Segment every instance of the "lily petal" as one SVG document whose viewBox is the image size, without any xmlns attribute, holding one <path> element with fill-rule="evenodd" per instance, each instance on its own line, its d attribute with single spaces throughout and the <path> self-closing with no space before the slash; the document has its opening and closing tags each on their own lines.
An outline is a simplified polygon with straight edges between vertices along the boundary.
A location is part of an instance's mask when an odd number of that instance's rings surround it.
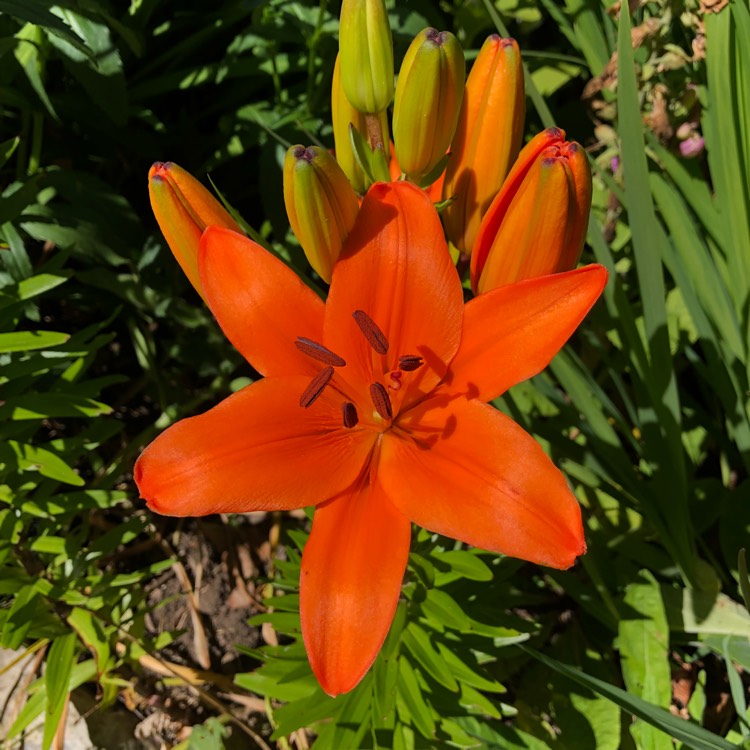
<svg viewBox="0 0 750 750">
<path fill-rule="evenodd" d="M 465 307 L 463 336 L 460 347 L 445 379 L 447 391 L 484 401 L 492 400 L 516 384 L 538 373 L 546 367 L 576 329 L 603 291 L 609 274 L 601 265 L 590 265 L 580 269 L 523 281 L 496 289 L 472 299 Z"/>
<path fill-rule="evenodd" d="M 326 500 L 355 482 L 371 451 L 375 439 L 365 431 L 347 429 L 342 426 L 340 400 L 330 389 L 319 398 L 320 407 L 314 410 L 303 409 L 299 404 L 300 395 L 308 384 L 306 377 L 263 379 L 232 395 L 204 414 L 178 422 L 163 433 L 145 449 L 136 463 L 134 477 L 142 496 L 152 510 L 167 515 L 184 516 L 297 508 Z"/>
<path fill-rule="evenodd" d="M 212 226 L 207 228 L 202 237 L 198 264 L 202 284 L 208 304 L 231 343 L 260 374 L 269 375 L 313 374 L 319 367 L 295 347 L 294 342 L 300 336 L 319 342 L 322 337 L 324 303 L 300 278 L 282 262 L 256 243 L 232 231 Z"/>
<path fill-rule="evenodd" d="M 490 406 L 458 396 L 434 395 L 400 416 L 398 430 L 391 430 L 383 436 L 377 473 L 385 493 L 399 510 L 420 526 L 481 548 L 561 569 L 570 567 L 585 550 L 580 509 L 562 474 L 553 464 L 536 441 L 510 419 Z"/>
<path fill-rule="evenodd" d="M 384 496 L 377 486 L 370 486 L 365 476 L 350 490 L 316 508 L 310 537 L 303 551 L 300 586 L 300 600 L 302 631 L 306 649 L 313 671 L 324 690 L 333 696 L 349 691 L 360 681 L 372 664 L 384 641 L 395 613 L 408 557 L 412 524 Z"/>
<path fill-rule="evenodd" d="M 437 213 L 424 191 L 406 182 L 376 183 L 366 195 L 354 226 L 335 265 L 325 315 L 325 344 L 345 358 L 348 364 L 345 375 L 348 381 L 368 384 L 388 371 L 397 369 L 399 356 L 412 354 L 424 357 L 425 365 L 411 375 L 405 398 L 410 401 L 433 388 L 444 375 L 460 341 L 463 301 L 461 285 L 450 257 Z M 389 345 L 386 356 L 375 353 L 351 317 L 355 310 L 363 310 L 385 335 Z"/>
</svg>

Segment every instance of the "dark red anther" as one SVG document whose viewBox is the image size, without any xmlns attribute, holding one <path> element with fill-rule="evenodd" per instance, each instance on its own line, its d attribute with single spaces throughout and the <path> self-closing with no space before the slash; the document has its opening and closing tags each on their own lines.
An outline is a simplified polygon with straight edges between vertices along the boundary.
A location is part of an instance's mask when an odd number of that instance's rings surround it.
<svg viewBox="0 0 750 750">
<path fill-rule="evenodd" d="M 295 342 L 295 346 L 304 354 L 325 364 L 337 367 L 342 367 L 346 365 L 346 361 L 341 357 L 315 341 L 299 336 Z"/>
<path fill-rule="evenodd" d="M 350 429 L 356 426 L 358 422 L 358 414 L 355 405 L 350 402 L 342 402 L 342 413 L 343 423 L 345 427 Z"/>
<path fill-rule="evenodd" d="M 383 355 L 387 353 L 389 345 L 388 340 L 380 329 L 368 314 L 361 310 L 356 310 L 353 314 L 355 321 L 370 345 L 378 354 Z"/>
<path fill-rule="evenodd" d="M 329 366 L 320 371 L 313 379 L 300 397 L 299 403 L 301 407 L 307 408 L 320 396 L 324 389 L 331 379 L 334 373 L 333 367 Z"/>
<path fill-rule="evenodd" d="M 421 356 L 415 355 L 405 355 L 400 357 L 398 363 L 399 369 L 407 372 L 416 370 L 424 364 L 424 360 Z"/>
<path fill-rule="evenodd" d="M 392 407 L 389 395 L 385 387 L 379 383 L 372 383 L 369 388 L 372 401 L 378 414 L 384 419 L 392 419 Z"/>
</svg>

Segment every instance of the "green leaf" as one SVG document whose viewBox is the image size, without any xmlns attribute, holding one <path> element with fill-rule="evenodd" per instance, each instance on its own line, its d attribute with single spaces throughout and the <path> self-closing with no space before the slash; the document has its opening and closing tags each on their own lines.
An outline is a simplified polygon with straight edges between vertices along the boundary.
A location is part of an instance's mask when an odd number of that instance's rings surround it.
<svg viewBox="0 0 750 750">
<path fill-rule="evenodd" d="M 471 620 L 463 611 L 460 606 L 450 595 L 439 589 L 428 589 L 425 600 L 419 604 L 421 610 L 427 620 L 433 623 L 438 627 L 446 626 L 459 630 L 469 630 Z"/>
<path fill-rule="evenodd" d="M 228 730 L 218 719 L 211 717 L 204 724 L 193 727 L 187 745 L 187 750 L 224 750 L 224 746 L 223 739 L 228 738 Z"/>
<path fill-rule="evenodd" d="M 69 633 L 55 639 L 47 655 L 44 678 L 47 694 L 47 703 L 45 713 L 44 729 L 42 747 L 46 750 L 50 748 L 68 696 L 70 680 L 73 668 L 77 638 L 76 633 Z"/>
<path fill-rule="evenodd" d="M 750 188 L 747 175 L 750 164 L 750 154 L 744 152 L 742 134 L 747 125 L 743 119 L 747 114 L 740 105 L 742 88 L 747 85 L 750 74 L 747 53 L 741 54 L 741 48 L 747 46 L 741 38 L 736 25 L 736 12 L 707 13 L 705 21 L 706 39 L 706 66 L 708 103 L 703 116 L 703 129 L 706 139 L 708 160 L 719 209 L 727 236 L 725 248 L 733 295 L 737 309 L 747 315 L 747 303 L 750 286 L 750 254 L 746 253 L 747 239 L 750 235 Z"/>
<path fill-rule="evenodd" d="M 411 724 L 426 738 L 433 737 L 435 732 L 435 718 L 432 710 L 425 700 L 425 693 L 421 688 L 417 679 L 417 675 L 406 657 L 401 656 L 399 660 L 399 680 L 397 686 L 397 704 L 398 714 L 405 723 Z"/>
<path fill-rule="evenodd" d="M 47 694 L 46 681 L 42 679 L 33 684 L 30 689 L 36 689 L 23 707 L 8 731 L 6 739 L 13 739 L 26 729 L 45 709 L 47 702 Z M 93 658 L 82 662 L 74 664 L 67 688 L 68 693 L 85 682 L 90 682 L 96 678 L 96 666 Z"/>
<path fill-rule="evenodd" d="M 723 593 L 690 589 L 683 589 L 665 586 L 661 589 L 670 630 L 692 634 L 712 634 L 741 636 L 750 638 L 750 615 L 746 609 Z"/>
<path fill-rule="evenodd" d="M 669 711 L 653 705 L 622 689 L 556 660 L 542 653 L 524 646 L 518 646 L 523 652 L 536 659 L 549 668 L 573 680 L 577 683 L 592 690 L 615 703 L 623 709 L 643 720 L 678 740 L 683 742 L 686 747 L 695 750 L 735 750 L 735 746 L 721 737 L 701 727 L 692 724 L 672 715 Z"/>
<path fill-rule="evenodd" d="M 0 465 L 5 464 L 9 466 L 15 464 L 19 471 L 35 471 L 46 477 L 75 486 L 81 486 L 86 482 L 64 462 L 58 455 L 40 447 L 18 442 L 10 439 L 5 445 L 0 444 Z"/>
<path fill-rule="evenodd" d="M 18 42 L 14 50 L 15 57 L 25 73 L 30 84 L 53 119 L 59 119 L 46 91 L 42 78 L 43 63 L 39 51 L 43 46 L 43 34 L 41 28 L 27 23 L 16 35 Z"/>
<path fill-rule="evenodd" d="M 49 3 L 30 2 L 29 0 L 0 0 L 0 13 L 9 15 L 35 25 L 44 27 L 57 34 L 75 46 L 84 53 L 91 54 L 81 39 L 55 15 L 49 9 Z"/>
<path fill-rule="evenodd" d="M 119 52 L 112 40 L 109 29 L 105 24 L 97 22 L 70 9 L 58 8 L 57 11 L 78 36 L 82 38 L 93 54 L 83 54 L 66 40 L 53 35 L 49 37 L 51 43 L 63 53 L 65 64 L 87 92 L 91 98 L 115 124 L 123 126 L 127 118 L 127 105 L 126 86 Z"/>
<path fill-rule="evenodd" d="M 746 560 L 746 553 L 745 548 L 741 548 L 738 554 L 738 564 L 739 586 L 745 605 L 746 610 L 750 611 L 750 576 L 748 576 L 748 570 Z"/>
<path fill-rule="evenodd" d="M 437 575 L 436 585 L 441 586 L 451 580 L 462 578 L 479 581 L 489 581 L 493 578 L 492 570 L 475 554 L 466 550 L 453 550 L 444 552 L 438 551 L 432 552 L 431 557 L 436 570 L 448 575 Z"/>
<path fill-rule="evenodd" d="M 66 342 L 70 339 L 70 335 L 65 333 L 49 331 L 18 331 L 20 332 L 0 333 L 0 353 L 20 352 L 53 347 L 58 346 Z"/>
<path fill-rule="evenodd" d="M 409 651 L 417 662 L 424 668 L 425 672 L 450 691 L 454 692 L 458 690 L 457 682 L 433 645 L 427 632 L 421 628 L 414 622 L 410 622 L 402 634 L 402 643 Z"/>
<path fill-rule="evenodd" d="M 15 137 L 7 140 L 0 143 L 0 169 L 5 165 L 12 155 L 20 142 L 20 136 Z"/>
<path fill-rule="evenodd" d="M 625 684 L 629 692 L 653 704 L 668 707 L 671 699 L 671 677 L 668 659 L 669 647 L 669 629 L 658 583 L 648 571 L 641 571 L 641 578 L 645 578 L 648 582 L 630 584 L 626 588 L 623 604 L 624 613 L 620 622 L 617 643 L 621 656 L 621 663 Z M 629 728 L 639 747 L 648 750 L 671 750 L 672 744 L 669 738 L 647 723 L 637 722 Z"/>
<path fill-rule="evenodd" d="M 53 417 L 93 417 L 111 414 L 113 409 L 107 405 L 89 398 L 85 398 L 69 393 L 30 393 L 8 399 L 4 405 L 0 406 L 0 419 L 21 420 L 34 420 Z"/>
<path fill-rule="evenodd" d="M 68 623 L 76 632 L 84 644 L 92 651 L 96 661 L 97 672 L 100 677 L 108 671 L 114 662 L 111 651 L 109 638 L 105 630 L 104 624 L 88 610 L 74 607 L 67 619 Z"/>
</svg>

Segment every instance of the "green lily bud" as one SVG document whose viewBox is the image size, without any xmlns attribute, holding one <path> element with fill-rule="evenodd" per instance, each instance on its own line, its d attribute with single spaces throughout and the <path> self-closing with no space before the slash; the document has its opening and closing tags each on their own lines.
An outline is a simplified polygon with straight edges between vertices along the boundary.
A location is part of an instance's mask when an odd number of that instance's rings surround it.
<svg viewBox="0 0 750 750">
<path fill-rule="evenodd" d="M 354 224 L 359 208 L 357 197 L 346 176 L 334 158 L 326 150 L 316 146 L 306 148 L 297 144 L 287 151 L 283 173 L 284 200 L 290 224 L 312 267 L 326 282 L 330 282 L 333 266 L 339 255 L 344 241 Z"/>
<path fill-rule="evenodd" d="M 342 85 L 349 101 L 360 112 L 373 114 L 385 111 L 393 98 L 394 74 L 392 37 L 384 0 L 343 0 L 341 9 L 339 43 Z"/>
<path fill-rule="evenodd" d="M 440 32 L 428 27 L 417 35 L 406 53 L 399 75 L 395 96 L 393 122 L 394 141 L 399 164 L 410 180 L 418 184 L 434 181 L 438 174 L 431 175 L 442 160 L 446 159 L 446 152 L 455 132 L 464 92 L 465 80 L 465 64 L 463 52 L 457 38 L 449 32 Z"/>
<path fill-rule="evenodd" d="M 357 193 L 364 194 L 369 186 L 369 181 L 364 173 L 354 152 L 350 131 L 350 124 L 366 138 L 368 127 L 366 115 L 353 107 L 346 96 L 341 83 L 340 60 L 340 54 L 336 60 L 333 76 L 332 87 L 332 121 L 336 160 L 339 164 Z M 390 158 L 389 149 L 388 125 L 387 112 L 383 111 L 377 115 L 383 140 L 386 160 Z"/>
<path fill-rule="evenodd" d="M 198 270 L 198 254 L 200 238 L 207 226 L 212 225 L 243 232 L 240 227 L 222 205 L 202 184 L 186 171 L 173 162 L 155 162 L 149 171 L 148 178 L 150 200 L 154 215 L 171 250 L 187 277 L 203 298 L 204 294 Z"/>
</svg>

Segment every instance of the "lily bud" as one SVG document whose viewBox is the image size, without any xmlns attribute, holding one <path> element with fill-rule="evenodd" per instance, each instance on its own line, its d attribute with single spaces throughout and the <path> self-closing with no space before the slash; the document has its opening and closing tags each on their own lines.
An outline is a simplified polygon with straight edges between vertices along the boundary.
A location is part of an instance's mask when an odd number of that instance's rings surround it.
<svg viewBox="0 0 750 750">
<path fill-rule="evenodd" d="M 355 155 L 349 130 L 351 124 L 363 135 L 366 136 L 368 129 L 366 115 L 353 107 L 346 96 L 341 82 L 340 63 L 340 55 L 338 55 L 334 67 L 332 86 L 332 119 L 335 153 L 336 159 L 354 189 L 357 193 L 364 194 L 369 186 L 365 175 Z M 390 158 L 388 148 L 389 144 L 387 111 L 383 110 L 378 116 L 384 147 L 386 151 L 386 159 Z"/>
<path fill-rule="evenodd" d="M 513 169 L 491 205 L 480 226 L 471 260 L 471 287 L 480 294 L 517 281 L 574 269 L 578 262 L 584 243 L 591 203 L 592 189 L 591 172 L 583 149 L 578 143 L 565 141 L 563 130 L 550 128 L 537 136 L 523 149 Z"/>
<path fill-rule="evenodd" d="M 312 267 L 326 282 L 330 282 L 333 266 L 339 255 L 344 241 L 354 224 L 359 208 L 357 197 L 346 176 L 336 161 L 326 150 L 316 146 L 306 148 L 298 144 L 287 151 L 283 173 L 284 200 L 290 224 Z"/>
<path fill-rule="evenodd" d="M 343 0 L 340 17 L 339 45 L 343 88 L 351 105 L 361 112 L 373 114 L 383 112 L 389 105 L 393 97 L 394 75 L 392 36 L 384 0 Z"/>
<path fill-rule="evenodd" d="M 443 211 L 444 224 L 448 238 L 464 256 L 471 254 L 481 219 L 500 188 L 520 149 L 525 111 L 523 71 L 520 50 L 515 40 L 492 35 L 484 43 L 468 76 L 456 133 L 451 145 L 451 154 L 447 167 L 442 199 L 455 199 Z"/>
<path fill-rule="evenodd" d="M 431 183 L 438 175 L 431 175 L 445 157 L 446 151 L 454 135 L 464 93 L 465 64 L 463 52 L 457 38 L 449 32 L 440 32 L 428 27 L 416 36 L 405 55 L 396 87 L 393 118 L 394 141 L 399 163 L 409 179 L 417 184 Z"/>
<path fill-rule="evenodd" d="M 441 201 L 442 191 L 445 175 L 444 170 L 431 184 L 423 188 L 432 203 L 438 203 Z M 389 174 L 392 182 L 400 180 L 403 174 L 395 152 L 395 147 L 391 143 L 391 154 L 389 164 Z"/>
<path fill-rule="evenodd" d="M 228 212 L 199 181 L 179 166 L 171 162 L 155 162 L 149 172 L 149 194 L 153 212 L 167 243 L 183 271 L 200 295 L 205 298 L 198 271 L 198 250 L 201 235 L 207 226 L 212 225 L 234 230 L 241 233 L 241 229 Z"/>
</svg>

